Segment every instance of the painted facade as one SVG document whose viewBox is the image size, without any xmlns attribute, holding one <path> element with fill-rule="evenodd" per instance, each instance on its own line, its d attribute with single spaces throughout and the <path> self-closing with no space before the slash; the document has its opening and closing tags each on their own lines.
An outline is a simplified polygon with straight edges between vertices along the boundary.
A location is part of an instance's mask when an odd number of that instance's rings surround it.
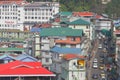
<svg viewBox="0 0 120 80">
<path fill-rule="evenodd" d="M 108 19 L 102 18 L 104 19 L 99 19 L 95 21 L 95 26 L 96 30 L 102 30 L 103 29 L 110 30 L 112 25 L 111 26 L 112 21 Z"/>
<path fill-rule="evenodd" d="M 67 22 L 62 22 L 60 23 L 62 27 L 68 27 L 74 29 L 82 29 L 84 33 L 85 37 L 86 35 L 88 39 L 89 38 L 91 40 L 95 39 L 94 38 L 94 33 L 95 27 L 91 22 L 86 20 L 79 17 L 75 18 L 77 19 Z"/>
<path fill-rule="evenodd" d="M 71 54 L 67 54 L 63 56 L 61 69 L 62 71 L 61 76 L 62 80 L 86 80 L 86 73 L 85 62 L 84 58 L 81 58 L 75 55 Z"/>
<path fill-rule="evenodd" d="M 57 14 L 59 11 L 59 3 L 57 2 L 35 2 L 29 3 L 24 0 L 1 0 L 0 3 L 0 29 L 18 29 L 22 31 L 26 31 L 30 30 L 32 26 L 36 23 L 42 23 L 49 22 L 50 18 L 53 18 L 53 15 Z"/>
</svg>

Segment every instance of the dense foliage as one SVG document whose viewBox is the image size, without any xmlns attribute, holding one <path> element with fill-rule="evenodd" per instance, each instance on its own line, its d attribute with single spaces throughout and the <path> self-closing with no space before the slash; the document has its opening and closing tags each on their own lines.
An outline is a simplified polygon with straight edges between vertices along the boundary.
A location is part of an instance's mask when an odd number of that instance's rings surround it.
<svg viewBox="0 0 120 80">
<path fill-rule="evenodd" d="M 105 10 L 105 14 L 106 13 L 110 16 L 112 17 L 110 18 L 116 18 L 114 19 L 119 18 L 120 18 L 120 7 L 119 2 L 120 4 L 120 0 L 112 0 L 111 2 L 107 4 L 107 6 Z"/>
<path fill-rule="evenodd" d="M 119 6 L 120 0 L 111 0 L 111 2 L 110 2 L 106 5 L 101 4 L 101 0 L 34 0 L 32 1 L 59 1 L 60 3 L 60 11 L 91 11 L 95 12 L 99 14 L 103 13 L 107 14 L 113 18 L 115 18 L 120 17 L 120 12 L 119 14 L 120 10 L 120 4 Z M 31 2 L 32 0 L 26 0 Z"/>
</svg>

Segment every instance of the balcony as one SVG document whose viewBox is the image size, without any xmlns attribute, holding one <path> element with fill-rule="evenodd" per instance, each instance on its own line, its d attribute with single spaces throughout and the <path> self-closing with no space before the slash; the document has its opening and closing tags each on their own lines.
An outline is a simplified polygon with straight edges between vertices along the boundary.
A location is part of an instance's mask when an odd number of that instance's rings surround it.
<svg viewBox="0 0 120 80">
<path fill-rule="evenodd" d="M 81 41 L 77 41 L 67 40 L 55 40 L 56 43 L 60 43 L 69 44 L 79 44 L 80 42 Z"/>
<path fill-rule="evenodd" d="M 41 40 L 41 43 L 50 43 L 50 41 L 48 40 Z"/>
<path fill-rule="evenodd" d="M 52 59 L 53 62 L 61 63 L 61 60 L 59 59 Z"/>
</svg>

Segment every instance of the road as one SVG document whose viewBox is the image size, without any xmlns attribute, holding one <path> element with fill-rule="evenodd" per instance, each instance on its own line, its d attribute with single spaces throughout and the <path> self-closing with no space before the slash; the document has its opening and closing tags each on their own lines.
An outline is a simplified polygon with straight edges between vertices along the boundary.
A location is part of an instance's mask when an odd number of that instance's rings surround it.
<svg viewBox="0 0 120 80">
<path fill-rule="evenodd" d="M 91 74 L 93 73 L 92 64 L 93 60 L 96 55 L 96 54 L 98 47 L 99 41 L 97 40 L 99 39 L 95 40 L 94 44 L 93 49 L 91 52 L 91 53 L 92 58 L 89 60 L 88 61 L 87 65 L 88 63 L 87 72 L 87 80 L 92 80 L 92 78 Z"/>
<path fill-rule="evenodd" d="M 91 64 L 90 65 L 87 69 L 87 78 L 88 76 L 87 80 L 100 80 L 101 78 L 100 74 L 103 73 L 107 74 L 106 73 L 105 70 L 101 70 L 99 67 L 101 65 L 105 65 L 102 63 L 100 63 L 100 58 L 101 60 L 100 55 L 105 55 L 105 53 L 103 53 L 103 48 L 105 47 L 99 48 L 101 49 L 98 48 L 99 44 L 102 44 L 103 46 L 103 42 L 102 41 L 97 39 L 95 43 L 95 45 L 92 52 L 92 59 L 91 57 L 90 61 L 87 61 Z M 93 62 L 94 58 L 97 58 L 98 62 L 97 61 L 98 67 L 97 69 L 95 69 L 93 67 Z M 92 76 L 94 74 L 98 74 L 98 79 L 93 79 Z"/>
</svg>

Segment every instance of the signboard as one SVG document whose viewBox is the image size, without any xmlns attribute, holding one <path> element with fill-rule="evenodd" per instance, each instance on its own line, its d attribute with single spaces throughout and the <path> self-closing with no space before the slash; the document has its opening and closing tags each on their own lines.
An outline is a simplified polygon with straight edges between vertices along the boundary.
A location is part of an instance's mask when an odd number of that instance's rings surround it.
<svg viewBox="0 0 120 80">
<path fill-rule="evenodd" d="M 15 24 L 15 22 L 13 21 L 5 21 L 6 24 Z"/>
<path fill-rule="evenodd" d="M 77 63 L 80 67 L 84 67 L 85 65 L 85 61 L 83 60 L 77 60 Z"/>
</svg>

